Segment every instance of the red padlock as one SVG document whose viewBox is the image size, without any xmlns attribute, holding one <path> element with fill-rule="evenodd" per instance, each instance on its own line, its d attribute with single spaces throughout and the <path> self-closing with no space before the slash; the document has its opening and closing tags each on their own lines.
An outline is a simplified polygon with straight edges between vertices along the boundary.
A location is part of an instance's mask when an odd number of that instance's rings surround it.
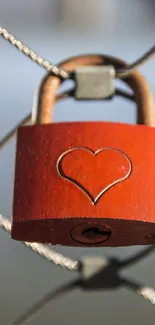
<svg viewBox="0 0 155 325">
<path fill-rule="evenodd" d="M 131 125 L 119 123 L 97 122 L 78 122 L 50 123 L 51 114 L 60 80 L 56 77 L 49 75 L 43 80 L 40 90 L 39 99 L 39 110 L 37 123 L 29 126 L 23 126 L 18 129 L 16 162 L 12 234 L 12 238 L 22 241 L 38 242 L 72 246 L 111 246 L 155 244 L 155 132 L 153 116 L 153 100 L 147 84 L 143 77 L 135 70 L 124 80 L 134 92 L 137 105 L 138 123 L 143 125 Z M 76 57 L 64 62 L 61 66 L 68 71 L 73 72 L 77 66 L 111 64 L 116 68 L 121 68 L 125 63 L 115 58 L 92 55 Z"/>
</svg>

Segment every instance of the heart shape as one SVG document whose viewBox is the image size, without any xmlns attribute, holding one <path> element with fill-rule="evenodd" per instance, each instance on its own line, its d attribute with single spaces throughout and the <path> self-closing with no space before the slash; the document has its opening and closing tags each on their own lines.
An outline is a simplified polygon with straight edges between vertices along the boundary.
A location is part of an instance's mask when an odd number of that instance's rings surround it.
<svg viewBox="0 0 155 325">
<path fill-rule="evenodd" d="M 118 149 L 114 148 L 102 148 L 95 151 L 89 148 L 85 147 L 76 147 L 68 150 L 61 154 L 57 161 L 57 171 L 60 176 L 67 180 L 71 182 L 85 193 L 89 198 L 95 206 L 99 200 L 105 192 L 117 184 L 123 181 L 129 177 L 131 173 L 132 169 L 132 165 L 131 161 L 127 155 L 122 151 Z M 102 174 L 104 176 L 102 179 Z"/>
</svg>

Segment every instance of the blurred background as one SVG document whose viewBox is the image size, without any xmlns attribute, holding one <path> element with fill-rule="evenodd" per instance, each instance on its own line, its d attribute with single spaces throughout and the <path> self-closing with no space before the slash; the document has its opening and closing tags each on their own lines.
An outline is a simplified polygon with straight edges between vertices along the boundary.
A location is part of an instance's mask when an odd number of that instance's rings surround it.
<svg viewBox="0 0 155 325">
<path fill-rule="evenodd" d="M 19 0 L 0 0 L 0 24 L 9 31 L 31 47 L 38 53 L 52 62 L 56 63 L 70 56 L 85 53 L 100 53 L 114 55 L 131 62 L 137 58 L 155 43 L 155 1 L 145 0 L 60 0 L 33 0 L 29 1 Z M 7 234 L 0 230 L 0 324 L 9 325 L 23 312 L 45 294 L 70 280 L 74 280 L 77 276 L 47 262 L 27 249 L 21 244 L 11 240 Z M 40 314 L 33 318 L 29 323 L 35 325 L 59 324 L 67 325 L 72 324 L 76 325 L 83 324 L 96 325 L 101 323 L 127 325 L 131 324 L 153 325 L 155 321 L 155 307 L 125 288 L 119 288 L 115 290 L 97 290 L 88 292 L 78 289 L 49 303 Z M 1 87 L 0 102 L 0 139 L 31 110 L 34 91 L 41 79 L 45 75 L 45 71 L 27 58 L 11 45 L 1 38 L 0 43 L 0 83 Z M 84 102 L 76 103 L 70 99 L 61 103 L 57 104 L 55 111 L 55 121 L 80 120 L 108 120 L 135 123 L 136 111 L 135 105 L 118 98 L 111 102 L 89 103 Z M 15 138 L 0 153 L 0 213 L 11 218 L 12 206 L 15 148 Z M 110 248 L 94 249 L 83 248 L 81 249 L 60 247 L 58 251 L 75 258 L 87 255 L 103 255 L 123 258 L 139 251 L 141 247 Z M 155 255 L 153 254 L 137 264 L 125 270 L 123 274 L 155 288 Z M 155 94 L 154 59 L 140 68 L 150 85 L 151 89 Z"/>
</svg>

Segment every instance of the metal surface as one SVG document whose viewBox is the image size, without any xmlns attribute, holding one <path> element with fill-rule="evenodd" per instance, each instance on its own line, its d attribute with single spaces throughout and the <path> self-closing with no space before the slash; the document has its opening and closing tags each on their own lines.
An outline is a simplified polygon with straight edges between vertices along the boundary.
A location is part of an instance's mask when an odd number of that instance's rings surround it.
<svg viewBox="0 0 155 325">
<path fill-rule="evenodd" d="M 47 60 L 36 54 L 36 52 L 35 52 L 22 42 L 15 37 L 15 36 L 10 33 L 5 29 L 1 26 L 0 27 L 0 35 L 5 39 L 9 41 L 13 46 L 17 47 L 20 51 L 31 59 L 38 64 L 43 67 L 48 71 L 53 73 L 54 75 L 59 77 L 63 79 L 68 79 L 69 77 L 68 73 L 65 71 L 59 68 L 55 65 L 51 63 Z"/>
<path fill-rule="evenodd" d="M 85 257 L 82 259 L 82 263 L 81 272 L 84 279 L 87 280 L 91 278 L 95 275 L 100 272 L 107 267 L 108 267 L 110 262 L 109 262 L 108 258 L 104 257 L 92 256 L 94 257 Z"/>
<path fill-rule="evenodd" d="M 148 126 L 155 126 L 154 101 L 153 95 L 151 91 L 148 83 L 139 71 L 135 70 L 127 78 L 123 79 L 123 82 L 130 87 L 134 94 L 135 101 L 137 105 L 137 124 L 144 124 Z M 61 83 L 61 80 L 50 75 L 52 74 L 47 74 L 43 79 L 39 88 L 38 97 L 37 114 L 36 123 L 47 124 L 51 123 L 53 120 L 54 106 L 55 102 L 56 94 Z M 58 65 L 71 73 L 71 75 L 74 74 L 75 70 L 78 66 L 99 66 L 110 65 L 114 66 L 115 70 L 126 67 L 127 63 L 124 61 L 113 56 L 93 54 L 88 54 L 82 55 L 73 56 L 63 61 Z M 86 88 L 86 82 L 84 86 Z"/>
<path fill-rule="evenodd" d="M 47 60 L 38 55 L 31 49 L 21 41 L 14 36 L 1 26 L 0 27 L 0 34 L 4 39 L 8 40 L 11 44 L 19 49 L 24 54 L 30 58 L 35 62 L 46 69 L 48 71 L 53 73 L 53 75 L 57 76 L 63 79 L 69 79 L 70 76 L 68 72 L 51 63 Z M 155 54 L 155 47 L 154 44 L 151 48 L 138 59 L 134 62 L 125 67 L 126 68 L 116 70 L 116 76 L 120 78 L 122 78 L 126 77 L 136 68 L 140 65 L 144 63 L 151 57 Z M 100 97 L 99 95 L 103 96 L 103 93 L 98 90 L 96 90 L 94 95 L 95 97 L 86 97 L 86 98 L 96 98 L 96 96 L 96 95 Z M 84 93 L 80 92 L 80 93 L 77 92 L 77 99 L 79 94 L 80 98 L 84 98 L 87 94 L 86 89 Z M 108 90 L 110 90 L 110 96 L 113 87 L 109 85 L 111 87 L 107 88 L 107 92 L 105 91 L 106 96 L 107 96 Z M 76 73 L 79 75 L 80 71 Z M 113 75 L 112 68 L 111 70 L 111 71 Z M 90 96 L 90 95 L 89 91 L 88 94 Z M 101 97 L 101 98 L 105 98 L 105 97 Z M 91 72 L 90 69 L 89 72 Z M 100 72 L 97 73 L 100 74 Z M 92 95 L 93 96 L 93 92 Z"/>
<path fill-rule="evenodd" d="M 116 75 L 119 78 L 123 78 L 127 76 L 131 73 L 132 73 L 133 70 L 143 64 L 150 59 L 155 55 L 155 45 L 153 45 L 147 52 L 142 55 L 139 59 L 132 63 L 127 65 L 127 67 L 119 70 L 118 68 Z"/>
<path fill-rule="evenodd" d="M 76 68 L 75 73 L 76 88 L 75 95 L 76 99 L 103 99 L 111 97 L 114 94 L 115 90 L 114 86 L 115 70 L 113 66 L 84 66 L 80 66 Z"/>
</svg>

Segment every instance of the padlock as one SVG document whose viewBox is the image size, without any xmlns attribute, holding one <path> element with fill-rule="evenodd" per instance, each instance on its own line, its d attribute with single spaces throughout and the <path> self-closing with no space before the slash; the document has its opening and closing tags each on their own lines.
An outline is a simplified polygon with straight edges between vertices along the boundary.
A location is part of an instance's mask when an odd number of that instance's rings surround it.
<svg viewBox="0 0 155 325">
<path fill-rule="evenodd" d="M 153 114 L 154 110 L 152 96 L 147 83 L 140 73 L 135 70 L 123 80 L 133 91 L 137 105 L 138 125 L 131 125 L 124 123 L 98 122 L 71 122 L 51 123 L 51 117 L 58 87 L 61 81 L 57 77 L 49 75 L 44 79 L 40 87 L 38 111 L 36 124 L 18 128 L 13 211 L 12 238 L 21 241 L 48 243 L 55 245 L 96 247 L 103 246 L 116 246 L 143 245 L 155 243 L 155 132 Z M 90 55 L 71 58 L 60 66 L 70 72 L 74 72 L 78 66 L 88 66 L 111 65 L 115 68 L 123 68 L 125 63 L 115 58 L 98 55 Z"/>
</svg>

